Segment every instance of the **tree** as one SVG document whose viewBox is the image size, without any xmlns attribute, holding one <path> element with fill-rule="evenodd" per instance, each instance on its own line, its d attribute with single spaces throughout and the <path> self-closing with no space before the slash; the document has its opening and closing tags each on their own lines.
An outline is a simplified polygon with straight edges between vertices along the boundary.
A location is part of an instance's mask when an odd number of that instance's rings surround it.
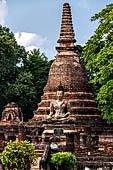
<svg viewBox="0 0 113 170">
<path fill-rule="evenodd" d="M 2 152 L 1 157 L 2 162 L 5 168 L 5 170 L 20 170 L 18 169 L 25 170 L 30 170 L 32 162 L 36 160 L 38 156 L 36 152 L 35 153 L 35 148 L 28 142 L 30 141 L 22 141 L 18 142 L 14 141 L 10 141 L 6 147 L 5 151 Z"/>
<path fill-rule="evenodd" d="M 32 118 L 33 114 L 33 110 L 35 110 L 37 106 L 37 96 L 36 98 L 37 94 L 36 89 L 33 83 L 34 80 L 32 74 L 29 72 L 24 72 L 24 71 L 19 74 L 19 75 L 16 79 L 15 83 L 14 83 L 9 86 L 8 93 L 8 97 L 10 102 L 12 101 L 16 102 L 20 107 L 21 105 L 22 113 L 23 111 L 24 121 L 28 121 L 27 120 Z"/>
<path fill-rule="evenodd" d="M 37 109 L 37 103 L 39 103 L 42 95 L 43 95 L 43 89 L 46 84 L 51 63 L 52 63 L 52 61 L 48 61 L 47 57 L 42 53 L 41 55 L 39 48 L 38 50 L 34 49 L 34 50 L 29 53 L 28 53 L 27 57 L 24 61 L 23 64 L 23 68 L 18 76 L 15 81 L 15 83 L 11 84 L 9 87 L 8 94 L 10 102 L 12 101 L 16 102 L 19 106 L 21 106 L 24 117 L 24 121 L 28 121 L 27 120 L 32 118 L 33 116 L 33 111 Z"/>
<path fill-rule="evenodd" d="M 53 61 L 48 61 L 48 60 L 44 53 L 41 54 L 39 49 L 35 49 L 29 53 L 27 59 L 24 64 L 25 64 L 25 71 L 30 71 L 33 77 L 33 82 L 34 86 L 36 89 L 37 97 L 36 95 L 37 99 L 37 103 L 39 103 L 42 95 L 43 95 L 43 89 L 46 84 L 48 79 L 48 75 L 50 67 Z"/>
<path fill-rule="evenodd" d="M 56 170 L 58 169 L 59 170 L 70 170 L 74 167 L 76 163 L 76 159 L 74 155 L 70 152 L 57 152 L 59 153 L 52 154 L 51 158 L 51 162 L 54 166 Z"/>
<path fill-rule="evenodd" d="M 0 113 L 3 109 L 4 105 L 6 105 L 7 104 L 9 100 L 8 95 L 8 89 L 11 83 L 12 85 L 15 81 L 22 68 L 23 63 L 25 59 L 27 56 L 27 54 L 24 48 L 24 47 L 18 45 L 15 38 L 13 33 L 11 32 L 10 32 L 9 28 L 3 27 L 0 24 Z"/>
<path fill-rule="evenodd" d="M 43 93 L 43 89 L 47 81 L 49 69 L 52 62 L 53 61 L 48 61 L 48 60 L 43 53 L 41 54 L 39 48 L 37 51 L 36 49 L 28 53 L 25 50 L 25 48 L 17 44 L 16 40 L 13 33 L 8 28 L 0 26 L 0 95 L 0 113 L 2 112 L 5 105 L 10 102 L 16 102 L 22 109 L 23 114 L 24 116 L 24 120 L 26 121 L 33 116 L 33 112 L 37 107 L 37 103 L 39 103 L 42 95 Z"/>
<path fill-rule="evenodd" d="M 113 4 L 109 4 L 111 5 L 107 5 L 107 7 L 97 14 L 94 15 L 91 19 L 91 21 L 99 20 L 99 25 L 94 34 L 88 41 L 85 45 L 83 49 L 83 53 L 82 54 L 88 75 L 89 79 L 89 82 L 92 86 L 94 90 L 95 99 L 97 103 L 98 107 L 102 114 L 103 118 L 107 120 L 108 124 L 109 123 L 113 122 L 113 113 L 112 109 L 113 105 L 112 106 L 113 100 L 112 94 L 113 88 L 112 84 L 113 76 Z"/>
</svg>

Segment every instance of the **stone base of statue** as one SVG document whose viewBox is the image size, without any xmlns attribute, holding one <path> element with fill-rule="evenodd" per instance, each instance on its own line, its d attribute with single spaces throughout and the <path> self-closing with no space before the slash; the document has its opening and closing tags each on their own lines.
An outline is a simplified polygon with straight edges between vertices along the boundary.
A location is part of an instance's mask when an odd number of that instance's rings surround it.
<svg viewBox="0 0 113 170">
<path fill-rule="evenodd" d="M 71 151 L 69 152 L 73 151 L 71 149 L 75 142 L 74 136 L 76 133 L 75 122 L 76 120 L 69 118 L 61 120 L 55 119 L 48 120 L 48 118 L 44 123 L 43 121 L 43 126 L 44 130 L 42 136 L 42 143 L 43 145 L 47 145 L 48 144 L 50 146 L 51 150 L 54 150 L 58 152 L 63 151 Z M 69 141 L 71 142 L 69 146 Z"/>
<path fill-rule="evenodd" d="M 43 122 L 48 123 L 58 123 L 56 124 L 60 123 L 62 124 L 63 123 L 75 123 L 76 122 L 76 118 L 73 118 L 69 116 L 70 117 L 59 118 L 61 119 L 55 118 L 48 118 Z"/>
</svg>

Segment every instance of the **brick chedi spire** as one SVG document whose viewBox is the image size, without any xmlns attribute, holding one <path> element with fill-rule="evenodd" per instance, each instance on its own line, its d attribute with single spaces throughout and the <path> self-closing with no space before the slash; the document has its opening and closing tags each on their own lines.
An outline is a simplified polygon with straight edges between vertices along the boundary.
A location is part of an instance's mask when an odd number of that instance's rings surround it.
<svg viewBox="0 0 113 170">
<path fill-rule="evenodd" d="M 50 112 L 50 102 L 51 102 L 56 99 L 56 90 L 58 86 L 60 81 L 61 81 L 62 85 L 64 88 L 65 93 L 64 94 L 64 99 L 69 101 L 71 105 L 71 113 L 72 117 L 89 118 L 99 116 L 99 115 L 96 108 L 93 94 L 91 89 L 88 83 L 87 76 L 85 70 L 80 61 L 80 59 L 77 53 L 77 50 L 74 44 L 76 41 L 74 37 L 74 33 L 71 14 L 71 9 L 69 4 L 64 2 L 63 9 L 61 28 L 60 37 L 58 41 L 59 45 L 60 46 L 56 47 L 57 52 L 56 59 L 52 64 L 50 70 L 48 78 L 48 81 L 44 89 L 44 94 L 41 99 L 41 101 L 38 105 L 38 109 L 34 112 L 34 115 L 33 120 L 38 120 L 46 118 Z"/>
<path fill-rule="evenodd" d="M 71 13 L 71 9 L 68 3 L 65 3 L 63 6 L 63 8 L 62 21 L 61 28 L 60 37 L 58 41 L 56 42 L 61 43 L 75 43 L 76 41 L 74 37 L 75 36 L 73 28 L 72 19 Z"/>
<path fill-rule="evenodd" d="M 58 52 L 58 53 L 62 51 L 75 51 L 76 47 L 75 49 L 74 43 L 76 42 L 75 37 L 73 26 L 72 22 L 71 9 L 70 5 L 68 3 L 64 3 L 63 7 L 62 20 L 61 26 L 60 37 L 57 42 L 59 43 L 59 47 L 56 47 L 56 49 Z"/>
</svg>

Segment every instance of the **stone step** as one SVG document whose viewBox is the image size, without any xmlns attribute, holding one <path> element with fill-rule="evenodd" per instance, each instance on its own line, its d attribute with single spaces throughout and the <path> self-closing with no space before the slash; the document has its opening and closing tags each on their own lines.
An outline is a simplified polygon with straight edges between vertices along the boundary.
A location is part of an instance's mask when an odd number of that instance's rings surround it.
<svg viewBox="0 0 113 170">
<path fill-rule="evenodd" d="M 72 99 L 68 100 L 70 103 L 71 107 L 75 106 L 74 107 L 80 106 L 78 107 L 89 107 L 87 106 L 92 107 L 92 106 L 96 107 L 95 101 L 90 99 Z M 45 107 L 49 107 L 51 102 L 55 101 L 53 99 L 49 99 L 47 100 L 42 100 L 41 103 L 38 104 L 38 107 L 42 107 L 41 106 Z"/>
<path fill-rule="evenodd" d="M 98 111 L 96 107 L 71 107 L 71 114 L 74 114 L 75 116 L 78 115 L 97 115 L 98 113 Z M 49 115 L 50 111 L 50 107 L 43 107 L 43 104 L 42 106 L 38 108 L 38 114 L 43 115 Z"/>
<path fill-rule="evenodd" d="M 34 151 L 41 153 L 45 152 L 43 151 L 45 150 L 37 149 Z"/>
<path fill-rule="evenodd" d="M 86 100 L 90 99 L 88 100 L 93 99 L 94 101 L 94 97 L 92 93 L 84 92 L 65 92 L 64 100 L 65 99 L 70 99 L 70 95 L 71 97 L 71 99 L 80 99 L 78 100 L 83 99 L 88 99 Z M 42 100 L 47 100 L 51 99 L 56 100 L 56 93 L 52 92 L 53 93 L 45 93 L 44 96 L 41 97 Z"/>
</svg>

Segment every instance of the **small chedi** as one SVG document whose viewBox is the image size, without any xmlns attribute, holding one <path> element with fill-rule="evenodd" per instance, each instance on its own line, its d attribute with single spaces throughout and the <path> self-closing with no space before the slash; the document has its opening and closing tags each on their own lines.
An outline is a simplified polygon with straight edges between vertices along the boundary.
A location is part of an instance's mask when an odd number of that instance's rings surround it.
<svg viewBox="0 0 113 170">
<path fill-rule="evenodd" d="M 11 103 L 7 105 L 2 113 L 2 119 L 0 122 L 0 151 L 3 151 L 9 140 L 23 140 L 27 139 L 34 145 L 39 156 L 37 161 L 35 165 L 32 165 L 32 170 L 49 170 L 54 169 L 50 162 L 51 154 L 56 152 L 63 151 L 67 151 L 71 152 L 76 156 L 77 160 L 77 164 L 74 168 L 74 170 L 83 170 L 87 169 L 94 170 L 113 170 L 113 124 L 108 124 L 102 119 L 100 114 L 96 106 L 92 90 L 88 82 L 87 78 L 87 74 L 78 54 L 77 48 L 74 43 L 76 42 L 75 37 L 72 21 L 71 11 L 71 7 L 68 3 L 64 3 L 63 8 L 61 28 L 60 37 L 58 41 L 57 41 L 60 46 L 56 47 L 57 53 L 55 61 L 52 64 L 49 72 L 48 79 L 47 83 L 44 89 L 44 93 L 38 106 L 37 110 L 34 111 L 34 115 L 32 119 L 27 122 L 23 122 L 23 116 L 19 107 L 15 103 Z"/>
<path fill-rule="evenodd" d="M 2 121 L 9 121 L 13 123 L 23 121 L 23 115 L 20 108 L 16 103 L 12 102 L 10 103 L 8 103 L 5 107 L 4 111 L 2 113 Z"/>
</svg>

